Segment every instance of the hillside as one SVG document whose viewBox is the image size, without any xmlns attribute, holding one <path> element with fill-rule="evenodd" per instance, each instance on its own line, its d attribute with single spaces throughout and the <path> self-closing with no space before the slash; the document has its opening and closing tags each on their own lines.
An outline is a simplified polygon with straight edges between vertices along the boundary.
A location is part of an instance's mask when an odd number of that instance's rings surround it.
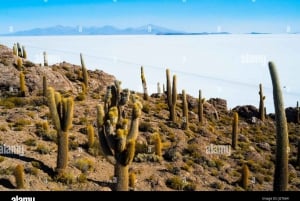
<svg viewBox="0 0 300 201">
<path fill-rule="evenodd" d="M 82 67 L 65 62 L 47 67 L 22 59 L 22 65 L 18 64 L 18 57 L 14 55 L 12 50 L 4 46 L 0 45 L 0 190 L 17 190 L 14 172 L 16 165 L 20 164 L 24 166 L 25 176 L 25 190 L 46 191 L 76 190 L 83 191 L 111 191 L 114 181 L 114 166 L 104 157 L 100 154 L 99 147 L 96 107 L 99 103 L 104 104 L 107 87 L 113 85 L 117 78 L 100 70 L 92 71 L 88 70 L 88 77 L 87 94 L 83 96 L 82 79 Z M 135 155 L 133 161 L 129 166 L 129 171 L 136 174 L 135 186 L 130 189 L 137 191 L 169 191 L 173 190 L 218 191 L 272 191 L 273 187 L 276 138 L 274 114 L 267 115 L 264 121 L 259 120 L 258 109 L 253 106 L 239 106 L 232 110 L 227 109 L 226 100 L 218 98 L 204 101 L 204 122 L 200 124 L 198 118 L 198 99 L 187 95 L 189 123 L 186 131 L 182 125 L 182 93 L 178 94 L 175 110 L 176 122 L 169 121 L 169 112 L 165 94 L 152 94 L 148 100 L 143 100 L 143 94 L 136 92 L 130 92 L 138 95 L 143 105 L 139 126 L 139 133 L 135 146 Z M 47 85 L 52 87 L 65 97 L 74 97 L 74 116 L 69 133 L 69 142 L 68 165 L 64 177 L 57 178 L 55 173 L 57 154 L 57 135 L 43 91 L 43 76 L 47 77 Z M 300 133 L 300 124 L 296 122 L 296 108 L 287 108 L 290 150 L 289 155 L 289 181 L 288 190 L 295 191 L 300 191 L 300 180 L 299 161 L 297 164 L 298 140 Z M 232 124 L 234 112 L 239 113 L 237 145 L 236 149 L 231 149 L 232 129 Z M 96 140 L 93 146 L 88 148 L 87 125 L 93 125 Z M 162 148 L 162 158 L 155 154 L 154 137 L 158 133 L 160 137 Z M 242 168 L 245 163 L 249 169 L 248 184 L 246 189 L 240 180 L 242 176 Z M 25 97 L 20 97 L 20 75 L 21 69 L 25 76 Z M 133 103 L 130 102 L 124 106 L 124 111 L 130 117 Z"/>
</svg>

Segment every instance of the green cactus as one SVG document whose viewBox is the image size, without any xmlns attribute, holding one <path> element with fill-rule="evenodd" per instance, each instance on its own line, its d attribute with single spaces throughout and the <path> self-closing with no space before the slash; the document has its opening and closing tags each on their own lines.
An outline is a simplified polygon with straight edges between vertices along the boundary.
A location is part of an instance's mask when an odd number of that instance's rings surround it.
<svg viewBox="0 0 300 201">
<path fill-rule="evenodd" d="M 136 186 L 136 174 L 133 172 L 129 174 L 129 185 L 130 189 L 134 191 Z"/>
<path fill-rule="evenodd" d="M 173 85 L 171 86 L 170 76 L 170 72 L 168 68 L 166 71 L 167 87 L 167 101 L 170 114 L 170 120 L 175 123 L 176 123 L 176 110 L 177 94 L 177 82 L 176 75 L 173 75 Z"/>
<path fill-rule="evenodd" d="M 154 142 L 155 154 L 161 158 L 162 156 L 162 144 L 160 134 L 156 132 L 157 133 L 154 133 L 152 137 Z"/>
<path fill-rule="evenodd" d="M 115 166 L 115 176 L 117 181 L 114 190 L 121 191 L 129 191 L 129 176 L 128 169 L 133 159 L 135 152 L 135 143 L 138 135 L 139 119 L 141 112 L 142 106 L 140 102 L 136 100 L 133 105 L 132 113 L 131 118 L 131 124 L 128 131 L 128 120 L 120 117 L 123 114 L 122 105 L 126 104 L 128 99 L 126 93 L 119 91 L 120 89 L 119 82 L 115 82 L 115 84 L 108 88 L 108 94 L 105 99 L 105 110 L 102 105 L 97 105 L 97 122 L 98 132 L 99 138 L 100 150 L 105 157 Z"/>
<path fill-rule="evenodd" d="M 189 126 L 188 110 L 188 105 L 187 101 L 186 94 L 185 90 L 182 90 L 182 100 L 183 98 L 182 103 L 183 101 L 182 105 L 183 103 L 182 111 L 183 109 L 182 125 L 182 129 L 187 130 Z"/>
<path fill-rule="evenodd" d="M 26 46 L 22 46 L 22 51 L 23 53 L 22 58 L 27 59 L 27 53 L 25 47 Z"/>
<path fill-rule="evenodd" d="M 22 58 L 23 58 L 23 54 L 22 49 L 19 43 L 17 43 L 17 48 L 18 56 Z"/>
<path fill-rule="evenodd" d="M 20 95 L 21 97 L 25 97 L 25 88 L 26 90 L 25 81 L 25 76 L 23 72 L 20 72 Z"/>
<path fill-rule="evenodd" d="M 241 176 L 242 174 L 241 179 L 241 186 L 246 190 L 248 189 L 249 185 L 249 169 L 247 165 L 248 164 L 243 164 L 242 169 Z"/>
<path fill-rule="evenodd" d="M 143 96 L 144 100 L 148 100 L 149 99 L 147 85 L 145 76 L 143 66 L 141 68 L 141 79 L 143 87 L 143 94 L 144 92 Z"/>
<path fill-rule="evenodd" d="M 57 165 L 56 170 L 58 174 L 63 174 L 67 166 L 68 152 L 68 134 L 69 130 L 72 126 L 73 112 L 74 105 L 73 98 L 69 97 L 70 98 L 62 98 L 60 94 L 56 92 L 55 92 L 53 88 L 49 87 L 47 91 L 48 102 L 48 106 L 50 110 L 51 115 L 54 126 L 57 131 L 58 135 L 58 146 L 57 161 Z"/>
<path fill-rule="evenodd" d="M 288 130 L 286 116 L 285 112 L 284 105 L 280 83 L 275 65 L 271 62 L 269 62 L 269 68 L 272 81 L 273 89 L 273 95 L 275 111 L 276 127 L 276 156 L 275 169 L 274 180 L 273 191 L 286 191 L 288 186 L 288 145 L 289 147 Z"/>
<path fill-rule="evenodd" d="M 234 115 L 232 125 L 232 148 L 235 149 L 236 149 L 237 143 L 238 127 L 239 116 L 237 112 L 234 112 Z"/>
<path fill-rule="evenodd" d="M 47 88 L 48 88 L 47 84 L 47 80 L 45 74 L 42 79 L 43 79 L 43 96 L 46 97 L 47 97 Z"/>
<path fill-rule="evenodd" d="M 259 113 L 261 121 L 264 121 L 265 119 L 265 109 L 264 104 L 265 96 L 263 94 L 262 84 L 260 84 L 259 87 L 259 94 L 260 98 L 259 107 Z"/>
<path fill-rule="evenodd" d="M 43 54 L 44 60 L 44 66 L 48 66 L 48 57 L 46 52 L 44 50 Z"/>
<path fill-rule="evenodd" d="M 87 128 L 88 142 L 88 147 L 91 148 L 93 147 L 95 142 L 94 127 L 92 125 L 88 125 Z"/>
<path fill-rule="evenodd" d="M 198 120 L 201 126 L 202 125 L 203 125 L 204 120 L 203 113 L 203 106 L 205 102 L 205 99 L 202 98 L 202 92 L 203 91 L 199 90 L 198 106 Z"/>
<path fill-rule="evenodd" d="M 17 67 L 19 71 L 21 71 L 23 66 L 23 62 L 22 58 L 18 57 L 17 60 Z"/>
<path fill-rule="evenodd" d="M 16 182 L 16 186 L 18 189 L 22 189 L 25 188 L 24 179 L 24 166 L 19 164 L 19 165 L 16 166 L 15 169 L 14 173 Z"/>
<path fill-rule="evenodd" d="M 165 88 L 165 84 L 163 84 L 163 93 L 167 92 L 166 91 Z"/>
<path fill-rule="evenodd" d="M 13 47 L 13 55 L 18 56 L 18 53 L 17 44 L 14 44 Z"/>
<path fill-rule="evenodd" d="M 83 82 L 85 85 L 85 89 L 86 87 L 85 93 L 87 92 L 88 82 L 88 74 L 85 64 L 82 53 L 80 53 L 80 57 L 82 69 L 83 78 Z"/>
</svg>

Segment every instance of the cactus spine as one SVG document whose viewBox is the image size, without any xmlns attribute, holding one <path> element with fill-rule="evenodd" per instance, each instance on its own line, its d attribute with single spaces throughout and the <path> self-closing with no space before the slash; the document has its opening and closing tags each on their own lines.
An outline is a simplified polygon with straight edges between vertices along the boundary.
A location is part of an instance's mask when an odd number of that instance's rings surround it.
<svg viewBox="0 0 300 201">
<path fill-rule="evenodd" d="M 47 88 L 47 82 L 45 74 L 43 77 L 43 96 L 46 97 L 47 97 L 47 90 L 48 86 Z"/>
<path fill-rule="evenodd" d="M 91 148 L 94 146 L 95 138 L 94 131 L 94 127 L 92 125 L 88 125 L 87 128 L 88 142 L 88 147 Z"/>
<path fill-rule="evenodd" d="M 44 50 L 43 54 L 44 60 L 44 66 L 48 66 L 48 57 L 46 52 Z"/>
<path fill-rule="evenodd" d="M 82 69 L 83 79 L 83 83 L 85 84 L 86 90 L 88 86 L 88 74 L 85 64 L 82 53 L 80 53 L 80 57 Z M 86 91 L 83 93 L 86 93 L 87 89 Z"/>
<path fill-rule="evenodd" d="M 15 168 L 15 169 L 14 173 L 16 182 L 16 187 L 19 189 L 23 189 L 25 187 L 24 182 L 24 166 L 22 165 L 17 165 Z"/>
<path fill-rule="evenodd" d="M 57 92 L 55 92 L 53 88 L 49 87 L 47 92 L 48 100 L 48 107 L 49 107 L 52 119 L 53 122 L 58 134 L 58 142 L 57 165 L 56 170 L 58 174 L 59 174 L 64 172 L 67 166 L 68 152 L 68 132 L 72 125 L 73 113 L 73 109 L 74 105 L 73 98 L 62 98 L 60 94 Z"/>
<path fill-rule="evenodd" d="M 143 87 L 143 94 L 144 92 L 143 96 L 144 100 L 148 100 L 149 99 L 147 85 L 145 76 L 143 66 L 141 68 L 141 79 Z"/>
<path fill-rule="evenodd" d="M 238 127 L 238 121 L 239 117 L 237 112 L 234 112 L 234 116 L 232 124 L 232 148 L 235 149 L 236 149 L 237 143 Z"/>
<path fill-rule="evenodd" d="M 200 124 L 203 125 L 203 119 L 204 121 L 203 116 L 203 106 L 205 102 L 205 99 L 202 99 L 202 92 L 203 91 L 199 90 L 198 106 L 198 119 Z"/>
<path fill-rule="evenodd" d="M 25 82 L 25 76 L 23 72 L 20 72 L 20 95 L 21 97 L 25 97 L 25 87 L 26 89 Z"/>
<path fill-rule="evenodd" d="M 189 129 L 188 128 L 188 124 L 189 126 L 188 121 L 189 123 L 188 112 L 188 105 L 187 101 L 186 94 L 185 90 L 182 90 L 182 95 L 183 101 L 182 99 L 183 103 L 183 109 L 182 107 L 183 111 L 182 124 L 182 128 L 185 130 Z"/>
<path fill-rule="evenodd" d="M 265 96 L 263 94 L 262 84 L 260 84 L 259 87 L 259 94 L 260 98 L 259 107 L 259 113 L 261 121 L 264 121 L 265 119 L 265 109 L 264 104 Z"/>
<path fill-rule="evenodd" d="M 242 169 L 242 171 L 241 184 L 244 189 L 247 190 L 249 185 L 249 169 L 247 165 L 248 164 L 243 164 Z"/>
<path fill-rule="evenodd" d="M 271 62 L 269 62 L 269 68 L 272 81 L 273 89 L 273 95 L 275 111 L 276 127 L 276 156 L 275 169 L 274 180 L 273 191 L 286 191 L 288 186 L 288 148 L 289 144 L 287 123 L 282 94 L 280 83 L 275 65 Z"/>
<path fill-rule="evenodd" d="M 122 191 L 129 191 L 129 176 L 128 169 L 133 159 L 135 152 L 135 144 L 138 134 L 139 117 L 141 116 L 141 112 L 142 106 L 140 102 L 134 99 L 134 101 L 131 118 L 131 124 L 129 130 L 127 124 L 128 120 L 121 117 L 119 117 L 123 115 L 122 107 L 121 106 L 127 103 L 129 94 L 121 91 L 120 84 L 117 80 L 114 85 L 108 88 L 104 104 L 105 108 L 104 109 L 102 104 L 97 106 L 97 123 L 100 147 L 100 150 L 105 157 L 115 166 L 115 175 L 117 182 L 113 190 Z"/>
</svg>

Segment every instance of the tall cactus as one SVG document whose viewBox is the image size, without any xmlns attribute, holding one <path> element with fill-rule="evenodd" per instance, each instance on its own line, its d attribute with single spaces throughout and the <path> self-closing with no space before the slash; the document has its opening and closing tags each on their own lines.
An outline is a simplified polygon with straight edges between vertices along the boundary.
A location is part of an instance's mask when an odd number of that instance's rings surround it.
<svg viewBox="0 0 300 201">
<path fill-rule="evenodd" d="M 47 97 L 47 87 L 48 89 L 47 84 L 47 80 L 45 74 L 43 77 L 43 96 L 46 97 Z"/>
<path fill-rule="evenodd" d="M 48 57 L 46 52 L 44 50 L 43 54 L 44 60 L 44 66 L 48 66 Z"/>
<path fill-rule="evenodd" d="M 16 56 L 18 56 L 18 53 L 17 44 L 14 43 L 13 48 L 13 54 Z"/>
<path fill-rule="evenodd" d="M 15 169 L 14 173 L 16 182 L 16 187 L 19 189 L 23 189 L 25 187 L 24 180 L 24 166 L 20 164 L 16 166 Z"/>
<path fill-rule="evenodd" d="M 106 109 L 103 108 L 103 105 L 97 105 L 97 123 L 100 146 L 100 149 L 103 155 L 115 166 L 115 170 L 116 184 L 114 190 L 121 191 L 129 191 L 129 175 L 128 170 L 131 163 L 133 159 L 135 152 L 135 145 L 138 134 L 139 117 L 141 116 L 141 112 L 142 106 L 140 102 L 134 99 L 134 101 L 131 118 L 131 125 L 128 131 L 128 120 L 120 117 L 123 112 L 121 107 L 118 108 L 118 105 L 123 105 L 127 102 L 128 98 L 122 96 L 130 95 L 122 92 L 123 91 L 116 92 L 117 87 L 114 85 L 107 89 L 109 90 L 110 95 L 105 100 L 105 105 Z"/>
<path fill-rule="evenodd" d="M 26 89 L 25 82 L 25 76 L 23 72 L 20 72 L 20 95 L 21 97 L 25 97 L 25 87 Z"/>
<path fill-rule="evenodd" d="M 259 107 L 259 113 L 261 121 L 264 121 L 265 119 L 265 109 L 264 104 L 265 96 L 263 94 L 262 84 L 260 84 L 259 87 L 259 94 L 260 98 Z"/>
<path fill-rule="evenodd" d="M 269 62 L 269 68 L 272 81 L 273 89 L 273 95 L 275 111 L 276 127 L 276 156 L 275 169 L 274 180 L 273 191 L 286 191 L 288 186 L 288 148 L 289 144 L 288 135 L 288 130 L 286 116 L 285 112 L 284 105 L 280 83 L 275 65 L 271 62 Z"/>
<path fill-rule="evenodd" d="M 161 94 L 161 89 L 159 81 L 157 84 L 157 92 L 158 96 L 161 96 L 162 92 Z"/>
<path fill-rule="evenodd" d="M 23 66 L 23 62 L 22 58 L 18 57 L 17 60 L 17 67 L 19 71 L 21 71 Z"/>
<path fill-rule="evenodd" d="M 155 154 L 161 158 L 162 156 L 162 144 L 160 134 L 156 132 L 156 133 L 153 134 L 153 138 L 155 151 Z"/>
<path fill-rule="evenodd" d="M 170 74 L 170 70 L 168 69 L 166 70 L 167 88 L 167 101 L 170 114 L 170 120 L 176 123 L 176 110 L 177 94 L 177 80 L 176 75 L 173 75 L 173 85 L 171 86 Z"/>
<path fill-rule="evenodd" d="M 19 43 L 17 43 L 17 48 L 18 56 L 22 58 L 23 58 L 23 54 L 22 49 Z"/>
<path fill-rule="evenodd" d="M 237 143 L 238 127 L 238 121 L 239 117 L 237 112 L 234 112 L 234 115 L 232 125 L 232 148 L 235 149 L 236 149 Z"/>
<path fill-rule="evenodd" d="M 68 156 L 68 134 L 69 130 L 72 126 L 73 115 L 73 111 L 74 105 L 73 98 L 69 97 L 70 98 L 62 98 L 60 94 L 57 92 L 55 92 L 53 88 L 49 87 L 47 92 L 48 102 L 48 106 L 50 110 L 51 115 L 54 126 L 57 131 L 58 137 L 58 144 L 57 161 L 57 165 L 56 170 L 58 174 L 64 173 L 65 170 L 67 166 Z"/>
<path fill-rule="evenodd" d="M 93 126 L 89 124 L 87 127 L 88 144 L 88 147 L 91 148 L 94 146 L 95 138 L 94 132 L 94 128 Z"/>
<path fill-rule="evenodd" d="M 82 69 L 83 78 L 83 82 L 85 85 L 86 89 L 89 87 L 88 86 L 88 74 L 85 64 L 82 53 L 80 53 L 80 57 Z M 85 94 L 87 91 L 87 90 L 86 90 Z"/>
<path fill-rule="evenodd" d="M 242 168 L 242 172 L 240 173 L 242 173 L 241 182 L 242 187 L 246 190 L 248 189 L 249 183 L 249 169 L 247 165 L 248 164 L 243 164 Z"/>
<path fill-rule="evenodd" d="M 23 55 L 21 56 L 25 59 L 27 59 L 27 53 L 24 45 L 23 47 L 22 45 L 22 49 Z"/>
<path fill-rule="evenodd" d="M 183 113 L 182 122 L 182 129 L 187 130 L 189 126 L 188 110 L 188 105 L 187 101 L 186 94 L 185 90 L 182 90 L 182 100 L 183 104 L 182 102 L 183 106 L 182 104 L 183 108 L 182 106 Z"/>
<path fill-rule="evenodd" d="M 199 90 L 198 106 L 198 120 L 201 125 L 203 125 L 204 120 L 203 113 L 203 106 L 205 102 L 205 100 L 206 99 L 202 98 L 202 92 L 203 91 Z"/>
<path fill-rule="evenodd" d="M 141 68 L 141 79 L 143 87 L 143 96 L 144 100 L 148 100 L 149 99 L 147 85 L 145 76 L 143 66 Z"/>
</svg>

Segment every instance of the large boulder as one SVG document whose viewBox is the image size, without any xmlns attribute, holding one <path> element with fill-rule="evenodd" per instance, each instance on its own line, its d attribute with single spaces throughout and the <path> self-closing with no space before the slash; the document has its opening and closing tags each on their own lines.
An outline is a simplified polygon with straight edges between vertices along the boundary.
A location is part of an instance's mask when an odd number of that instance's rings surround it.
<svg viewBox="0 0 300 201">
<path fill-rule="evenodd" d="M 258 109 L 254 106 L 250 105 L 245 105 L 247 106 L 238 106 L 233 109 L 233 111 L 237 112 L 241 118 L 242 117 L 248 119 L 254 117 L 258 117 L 259 115 Z"/>
<path fill-rule="evenodd" d="M 287 122 L 291 123 L 291 122 L 295 123 L 299 123 L 297 121 L 297 108 L 294 108 L 290 107 L 285 109 L 286 114 Z"/>
<path fill-rule="evenodd" d="M 208 102 L 214 106 L 218 111 L 227 111 L 227 101 L 223 99 L 217 98 L 212 98 L 207 101 Z"/>
</svg>

